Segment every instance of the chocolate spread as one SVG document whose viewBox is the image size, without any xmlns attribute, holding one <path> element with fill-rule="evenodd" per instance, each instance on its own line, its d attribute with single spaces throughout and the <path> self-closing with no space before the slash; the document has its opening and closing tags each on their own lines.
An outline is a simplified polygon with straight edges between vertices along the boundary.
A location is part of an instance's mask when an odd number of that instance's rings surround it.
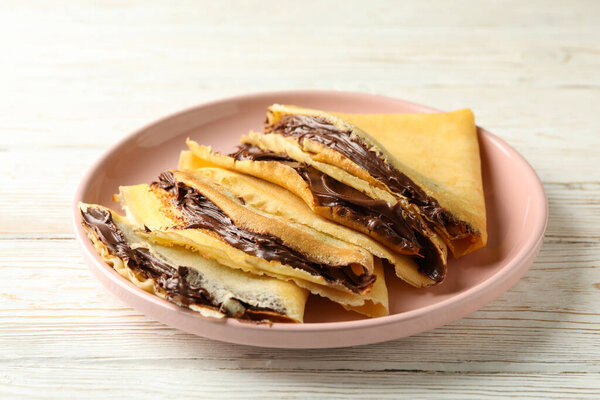
<svg viewBox="0 0 600 400">
<path fill-rule="evenodd" d="M 410 213 L 403 212 L 399 204 L 392 205 L 382 200 L 376 200 L 349 186 L 330 177 L 317 169 L 306 164 L 298 162 L 286 156 L 262 149 L 252 144 L 243 144 L 238 146 L 238 150 L 229 155 L 237 160 L 272 161 L 283 162 L 295 170 L 305 181 L 308 185 L 318 206 L 329 207 L 340 217 L 358 222 L 369 230 L 390 241 L 401 254 L 416 255 L 415 260 L 419 266 L 420 271 L 435 281 L 442 281 L 444 273 L 441 257 L 432 247 L 429 239 L 422 233 L 424 229 L 420 220 Z"/>
<path fill-rule="evenodd" d="M 257 146 L 245 143 L 238 146 L 238 150 L 228 155 L 238 161 L 244 160 L 265 161 L 278 161 L 293 162 L 294 160 L 284 154 L 278 154 L 273 152 L 269 150 L 264 150 Z"/>
<path fill-rule="evenodd" d="M 471 227 L 463 221 L 459 221 L 447 210 L 440 206 L 436 199 L 428 195 L 411 179 L 388 163 L 382 155 L 373 150 L 366 144 L 346 131 L 342 131 L 323 118 L 300 115 L 286 115 L 273 125 L 266 128 L 266 133 L 276 133 L 297 138 L 300 143 L 305 138 L 322 144 L 339 152 L 359 166 L 363 168 L 377 180 L 387 185 L 392 191 L 405 197 L 412 203 L 419 207 L 424 216 L 435 225 L 445 227 L 452 240 L 461 239 L 474 233 Z"/>
<path fill-rule="evenodd" d="M 125 239 L 123 234 L 114 223 L 110 212 L 98 208 L 88 207 L 86 211 L 81 210 L 82 219 L 85 226 L 95 232 L 98 238 L 107 248 L 109 253 L 127 261 L 127 266 L 134 271 L 139 272 L 152 279 L 163 289 L 168 300 L 185 306 L 194 305 L 205 305 L 219 310 L 227 315 L 243 319 L 257 320 L 272 319 L 283 322 L 290 322 L 290 319 L 271 309 L 252 306 L 242 301 L 235 299 L 244 306 L 245 310 L 243 315 L 229 315 L 227 310 L 222 304 L 218 304 L 206 289 L 192 282 L 199 281 L 195 276 L 198 272 L 188 267 L 182 266 L 174 267 L 165 263 L 154 256 L 146 248 L 131 248 Z"/>
<path fill-rule="evenodd" d="M 193 188 L 175 180 L 172 172 L 164 172 L 159 177 L 159 181 L 152 184 L 175 195 L 174 202 L 186 217 L 187 222 L 183 229 L 206 229 L 216 233 L 225 241 L 232 246 L 254 256 L 270 261 L 277 261 L 305 271 L 316 276 L 321 276 L 329 282 L 341 284 L 356 293 L 362 293 L 374 283 L 376 276 L 367 273 L 357 274 L 352 270 L 352 265 L 332 266 L 321 263 L 284 244 L 281 239 L 271 234 L 254 232 L 240 228 L 214 203 Z"/>
</svg>

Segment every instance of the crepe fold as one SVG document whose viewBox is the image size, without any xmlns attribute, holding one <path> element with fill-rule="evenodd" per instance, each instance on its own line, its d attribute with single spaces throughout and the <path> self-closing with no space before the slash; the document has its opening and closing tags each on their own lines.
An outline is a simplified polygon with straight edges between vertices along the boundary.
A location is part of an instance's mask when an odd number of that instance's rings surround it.
<svg viewBox="0 0 600 400">
<path fill-rule="evenodd" d="M 310 206 L 312 194 L 306 183 L 289 164 L 266 160 L 262 158 L 237 160 L 236 158 L 212 152 L 208 147 L 199 145 L 192 141 L 188 141 L 188 145 L 195 151 L 182 151 L 180 157 L 179 170 L 194 170 L 198 173 L 206 175 L 244 200 L 245 204 L 261 211 L 282 218 L 290 224 L 302 224 L 325 234 L 356 245 L 368 251 L 375 256 L 394 266 L 397 274 L 410 284 L 418 287 L 431 285 L 436 282 L 419 272 L 419 267 L 412 258 L 398 253 L 363 234 L 338 223 L 332 222 L 328 208 L 318 208 L 317 211 L 325 211 L 325 216 L 320 213 L 315 213 Z M 278 186 L 267 181 L 274 179 Z M 272 153 L 265 153 L 265 157 L 270 158 Z M 296 190 L 285 189 L 295 185 Z M 208 165 L 219 165 L 222 167 L 212 167 Z M 253 148 L 257 153 L 262 150 Z"/>
<path fill-rule="evenodd" d="M 363 192 L 370 187 L 382 190 L 394 196 L 401 204 L 406 201 L 427 221 L 444 240 L 457 257 L 483 246 L 486 240 L 485 225 L 485 210 L 481 180 L 479 152 L 475 127 L 472 114 L 467 110 L 441 118 L 436 124 L 424 114 L 414 123 L 429 133 L 427 138 L 437 137 L 437 142 L 443 150 L 438 150 L 438 155 L 417 150 L 413 153 L 410 143 L 398 136 L 398 116 L 361 117 L 355 118 L 366 128 L 378 133 L 378 140 L 361 128 L 334 114 L 291 106 L 274 105 L 268 108 L 267 123 L 264 134 L 250 134 L 261 147 L 278 152 L 284 151 L 293 157 L 299 151 L 313 160 L 327 165 L 329 170 L 324 172 L 343 177 L 334 168 L 341 169 L 356 179 L 347 179 L 347 183 Z M 421 159 L 425 157 L 433 163 L 436 157 L 447 160 L 455 157 L 461 153 L 460 161 L 445 164 L 452 168 L 439 175 L 446 177 L 445 186 L 435 179 L 441 168 L 423 168 L 419 171 L 410 165 L 422 166 L 428 162 Z M 465 181 L 460 185 L 451 185 L 461 179 Z M 464 189 L 453 194 L 452 190 L 460 187 Z M 402 152 L 397 150 L 403 146 L 409 147 Z M 296 151 L 288 151 L 292 143 Z M 428 120 L 429 124 L 417 123 Z M 375 192 L 380 198 L 387 197 Z M 447 179 L 454 174 L 455 179 Z M 421 146 L 427 145 L 421 140 Z"/>
<path fill-rule="evenodd" d="M 481 171 L 481 162 L 477 131 L 473 114 L 469 108 L 446 113 L 395 114 L 335 114 L 343 119 L 358 127 L 384 146 L 387 151 L 395 158 L 399 171 L 405 174 L 442 208 L 442 212 L 431 218 L 443 223 L 443 229 L 438 224 L 438 229 L 456 258 L 477 250 L 485 246 L 487 242 L 486 212 Z M 462 230 L 461 224 L 466 225 L 466 231 Z"/>
<path fill-rule="evenodd" d="M 263 276 L 259 276 L 226 267 L 213 260 L 205 258 L 181 246 L 164 246 L 149 241 L 142 232 L 137 232 L 128 221 L 111 210 L 102 206 L 80 203 L 83 227 L 101 257 L 121 275 L 144 290 L 176 304 L 196 311 L 205 317 L 214 318 L 232 317 L 244 320 L 280 322 L 302 322 L 308 292 L 292 283 Z"/>
<path fill-rule="evenodd" d="M 354 188 L 333 178 L 319 169 L 309 160 L 298 161 L 287 155 L 260 148 L 257 144 L 244 142 L 235 153 L 225 155 L 212 152 L 210 148 L 188 140 L 188 145 L 192 152 L 182 152 L 180 160 L 180 168 L 199 168 L 205 166 L 217 166 L 245 173 L 279 185 L 288 190 L 287 196 L 282 193 L 278 194 L 278 199 L 298 196 L 313 213 L 371 237 L 384 245 L 366 239 L 363 234 L 360 242 L 354 236 L 350 241 L 361 245 L 375 255 L 390 262 L 395 268 L 397 276 L 416 287 L 430 286 L 442 280 L 446 272 L 446 247 L 437 234 L 431 230 L 420 215 L 408 207 L 404 208 L 398 205 L 390 206 L 391 199 L 373 198 Z M 274 189 L 269 189 L 270 193 L 275 193 Z"/>
<path fill-rule="evenodd" d="M 121 187 L 119 198 L 130 220 L 145 231 L 142 235 L 152 241 L 164 245 L 177 245 L 186 247 L 231 268 L 293 282 L 301 287 L 339 303 L 346 308 L 371 316 L 387 315 L 388 311 L 387 296 L 381 261 L 363 248 L 331 236 L 305 225 L 293 224 L 275 215 L 262 211 L 246 203 L 245 199 L 230 190 L 211 176 L 197 171 L 179 171 L 173 170 L 162 174 L 157 182 L 152 184 Z M 264 192 L 259 190 L 252 195 L 259 201 Z"/>
<path fill-rule="evenodd" d="M 210 152 L 210 148 L 188 141 L 188 146 L 200 160 L 199 165 L 217 165 L 247 173 L 283 186 L 300 197 L 318 214 L 369 235 L 398 254 L 411 255 L 423 276 L 417 283 L 409 278 L 405 268 L 396 267 L 397 275 L 418 287 L 442 281 L 446 271 L 447 246 L 456 258 L 484 246 L 487 240 L 485 213 L 477 136 L 472 113 L 468 110 L 442 114 L 390 115 L 335 114 L 292 106 L 274 105 L 268 108 L 265 132 L 252 132 L 243 139 L 239 150 L 228 157 Z"/>
</svg>

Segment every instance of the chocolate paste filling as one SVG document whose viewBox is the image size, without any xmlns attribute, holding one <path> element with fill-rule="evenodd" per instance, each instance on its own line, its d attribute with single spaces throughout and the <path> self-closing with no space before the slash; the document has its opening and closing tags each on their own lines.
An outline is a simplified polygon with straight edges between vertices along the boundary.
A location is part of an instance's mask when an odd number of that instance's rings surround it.
<svg viewBox="0 0 600 400">
<path fill-rule="evenodd" d="M 196 305 L 208 306 L 232 317 L 259 321 L 265 319 L 291 322 L 289 318 L 269 308 L 255 307 L 237 299 L 234 299 L 245 307 L 244 315 L 231 315 L 222 304 L 218 304 L 208 291 L 202 287 L 192 283 L 196 271 L 188 267 L 182 266 L 174 267 L 165 263 L 154 256 L 146 248 L 131 248 L 126 241 L 122 232 L 118 229 L 113 220 L 110 212 L 97 208 L 88 207 L 86 211 L 81 210 L 84 225 L 95 232 L 98 238 L 107 248 L 109 253 L 127 261 L 127 266 L 134 271 L 139 272 L 154 280 L 159 287 L 163 289 L 168 300 L 185 306 Z"/>
<path fill-rule="evenodd" d="M 357 221 L 368 229 L 387 239 L 396 246 L 404 249 L 403 254 L 418 255 L 415 260 L 419 266 L 419 270 L 435 281 L 443 280 L 444 270 L 440 256 L 428 239 L 422 234 L 424 227 L 419 219 L 408 213 L 403 213 L 399 203 L 393 206 L 382 200 L 373 199 L 353 188 L 328 176 L 315 168 L 304 163 L 300 163 L 290 158 L 286 155 L 278 154 L 268 150 L 264 150 L 254 145 L 246 143 L 238 146 L 238 150 L 229 155 L 237 160 L 272 161 L 282 162 L 293 168 L 307 183 L 318 206 L 329 207 L 341 217 Z"/>
<path fill-rule="evenodd" d="M 274 161 L 284 162 L 296 170 L 301 177 L 307 182 L 317 205 L 332 208 L 340 217 L 351 218 L 372 231 L 387 239 L 396 246 L 403 249 L 406 254 L 418 254 L 420 248 L 424 245 L 418 241 L 414 229 L 421 230 L 420 221 L 414 216 L 403 212 L 399 206 L 390 206 L 386 201 L 373 199 L 353 188 L 330 177 L 317 169 L 306 164 L 297 162 L 287 156 L 262 149 L 252 144 L 242 144 L 230 156 L 237 160 Z"/>
<path fill-rule="evenodd" d="M 214 203 L 193 188 L 188 186 L 181 182 L 177 182 L 171 172 L 164 172 L 159 177 L 159 181 L 152 184 L 162 189 L 169 191 L 175 195 L 174 202 L 187 218 L 187 224 L 182 228 L 189 229 L 206 229 L 216 233 L 230 245 L 251 255 L 270 261 L 277 261 L 305 271 L 316 276 L 321 276 L 329 282 L 341 284 L 356 293 L 361 293 L 371 286 L 376 279 L 375 275 L 366 273 L 358 274 L 353 271 L 352 265 L 330 266 L 319 262 L 308 257 L 284 244 L 281 239 L 273 235 L 245 230 L 235 225 L 233 221 Z"/>
<path fill-rule="evenodd" d="M 264 150 L 257 146 L 249 143 L 246 143 L 239 145 L 237 151 L 236 151 L 228 155 L 238 161 L 244 160 L 263 161 L 273 161 L 292 162 L 296 162 L 285 154 L 278 154 L 269 150 Z"/>
<path fill-rule="evenodd" d="M 424 216 L 435 225 L 445 228 L 452 240 L 461 239 L 474 234 L 473 230 L 466 222 L 457 220 L 449 211 L 440 206 L 437 200 L 428 195 L 415 183 L 407 176 L 389 164 L 383 157 L 357 138 L 353 138 L 350 133 L 342 131 L 323 118 L 300 115 L 285 115 L 274 125 L 267 127 L 267 131 L 297 138 L 300 143 L 305 138 L 320 143 L 337 151 L 364 169 L 376 179 L 385 184 L 394 192 L 400 194 L 419 207 Z"/>
</svg>

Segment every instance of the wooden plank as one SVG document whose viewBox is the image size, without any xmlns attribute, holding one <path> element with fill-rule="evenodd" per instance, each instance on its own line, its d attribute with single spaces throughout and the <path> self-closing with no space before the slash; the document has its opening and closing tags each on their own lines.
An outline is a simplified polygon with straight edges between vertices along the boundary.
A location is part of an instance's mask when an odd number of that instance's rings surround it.
<svg viewBox="0 0 600 400">
<path fill-rule="evenodd" d="M 59 383 L 61 394 L 66 397 L 107 398 L 121 398 L 125 392 L 128 398 L 136 399 L 161 397 L 178 398 L 214 397 L 240 399 L 261 397 L 278 399 L 283 397 L 297 399 L 312 397 L 331 399 L 394 399 L 401 395 L 409 398 L 424 397 L 435 399 L 450 398 L 476 399 L 487 398 L 503 399 L 513 396 L 520 398 L 561 398 L 596 399 L 598 395 L 597 383 L 592 380 L 599 377 L 594 374 L 539 374 L 525 375 L 509 373 L 501 374 L 434 374 L 415 371 L 387 371 L 383 374 L 365 371 L 357 372 L 343 370 L 335 371 L 276 371 L 257 369 L 236 369 L 218 370 L 197 368 L 195 361 L 183 362 L 165 361 L 163 365 L 140 363 L 95 362 L 75 363 L 68 366 L 50 361 L 41 366 L 25 364 L 25 369 L 31 375 L 24 375 L 22 368 L 11 368 L 5 371 L 4 382 L 0 383 L 0 393 L 17 397 L 51 398 Z"/>
<path fill-rule="evenodd" d="M 32 234 L 70 235 L 72 231 L 70 209 L 75 189 L 91 159 L 98 157 L 100 149 L 68 149 L 47 148 L 30 150 L 25 153 L 18 150 L 12 150 L 5 153 L 8 163 L 0 164 L 0 184 L 3 188 L 2 203 L 0 210 L 0 234 L 9 234 L 13 235 Z M 594 182 L 546 183 L 545 188 L 549 203 L 550 219 L 546 235 L 553 237 L 590 238 L 595 240 L 600 238 L 598 227 L 600 223 L 600 181 Z M 51 165 L 56 158 L 63 161 L 41 174 L 35 174 L 38 164 Z M 594 166 L 590 165 L 590 175 L 599 174 L 591 170 Z M 118 204 L 111 205 L 118 209 Z"/>
<path fill-rule="evenodd" d="M 171 397 L 246 398 L 507 398 L 600 398 L 600 311 L 600 170 L 598 166 L 600 90 L 600 1 L 517 1 L 488 2 L 431 0 L 416 2 L 316 2 L 309 4 L 281 0 L 275 8 L 260 1 L 206 3 L 200 7 L 194 2 L 37 2 L 27 0 L 0 3 L 0 89 L 0 316 L 0 398 L 144 398 Z M 87 272 L 71 231 L 70 206 L 73 193 L 86 168 L 115 140 L 163 115 L 204 101 L 250 92 L 293 88 L 352 90 L 390 95 L 448 110 L 471 106 L 479 123 L 499 135 L 526 157 L 544 181 L 550 208 L 550 219 L 544 245 L 534 266 L 512 290 L 466 318 L 429 332 L 388 343 L 342 349 L 292 351 L 254 348 L 210 341 L 169 328 L 136 312 L 113 297 Z"/>
<path fill-rule="evenodd" d="M 0 311 L 0 351 L 0 359 L 18 363 L 26 360 L 56 358 L 75 360 L 91 358 L 98 360 L 126 360 L 197 359 L 201 353 L 199 364 L 231 368 L 241 359 L 246 363 L 262 363 L 276 369 L 284 369 L 427 370 L 457 373 L 471 371 L 494 373 L 512 372 L 533 373 L 545 372 L 600 373 L 600 344 L 596 339 L 600 321 L 597 305 L 600 300 L 600 291 L 593 284 L 600 281 L 599 253 L 597 247 L 590 248 L 589 243 L 564 243 L 547 241 L 535 265 L 514 288 L 486 307 L 466 318 L 428 333 L 388 343 L 344 349 L 294 351 L 252 348 L 215 342 L 185 334 L 157 323 L 123 305 L 99 285 L 86 269 L 73 240 L 15 240 L 0 240 L 0 264 L 8 285 L 0 290 L 0 298 L 11 300 Z M 17 355 L 13 350 L 16 345 L 21 349 Z M 113 348 L 120 348 L 119 354 L 114 353 Z"/>
<path fill-rule="evenodd" d="M 600 181 L 600 174 L 594 166 L 593 148 L 600 144 L 600 137 L 596 134 L 600 128 L 600 121 L 591 117 L 600 107 L 600 90 L 590 89 L 528 89 L 525 94 L 519 88 L 462 88 L 452 91 L 436 88 L 408 89 L 391 85 L 387 91 L 382 93 L 448 110 L 470 107 L 475 111 L 478 123 L 502 138 L 524 155 L 540 173 L 542 179 L 556 181 Z M 228 89 L 205 91 L 200 97 L 195 89 L 178 91 L 178 100 L 168 106 L 148 98 L 148 92 L 134 93 L 130 98 L 134 104 L 126 112 L 120 104 L 114 102 L 114 95 L 107 90 L 94 94 L 89 98 L 98 103 L 92 107 L 88 104 L 82 104 L 68 110 L 58 106 L 49 110 L 53 115 L 49 121 L 47 116 L 33 117 L 27 109 L 5 115 L 0 120 L 0 132 L 6 139 L 0 146 L 4 158 L 9 151 L 62 151 L 54 155 L 63 157 L 70 152 L 89 149 L 90 153 L 70 157 L 86 159 L 88 165 L 109 146 L 127 134 L 171 112 L 206 101 L 234 94 L 240 94 L 240 90 Z M 85 114 L 85 118 L 70 119 L 74 109 Z M 42 101 L 51 104 L 52 95 L 50 91 Z M 27 102 L 29 95 L 25 95 L 13 101 Z M 546 163 L 547 157 L 551 157 L 556 163 Z M 0 104 L 8 106 L 8 100 L 0 100 Z"/>
</svg>

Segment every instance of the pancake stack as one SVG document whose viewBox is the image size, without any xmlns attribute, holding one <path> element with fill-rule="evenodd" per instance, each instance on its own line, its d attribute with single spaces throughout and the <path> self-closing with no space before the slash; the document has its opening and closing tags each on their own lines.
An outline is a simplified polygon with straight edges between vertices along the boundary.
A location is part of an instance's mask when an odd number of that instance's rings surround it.
<svg viewBox="0 0 600 400">
<path fill-rule="evenodd" d="M 457 258 L 485 246 L 487 235 L 477 136 L 472 113 L 468 110 L 442 114 L 390 115 L 337 114 L 291 106 L 273 105 L 267 109 L 267 122 L 262 132 L 252 132 L 242 137 L 238 150 L 224 155 L 188 139 L 188 151 L 182 151 L 178 168 L 164 172 L 152 183 L 121 187 L 115 198 L 122 205 L 126 218 L 100 205 L 81 205 L 84 228 L 102 257 L 121 274 L 136 285 L 174 303 L 213 318 L 229 317 L 254 321 L 281 322 L 301 322 L 308 292 L 330 299 L 345 308 L 372 318 L 389 314 L 384 268 L 394 268 L 397 277 L 418 288 L 439 284 L 446 277 L 448 253 Z"/>
</svg>

